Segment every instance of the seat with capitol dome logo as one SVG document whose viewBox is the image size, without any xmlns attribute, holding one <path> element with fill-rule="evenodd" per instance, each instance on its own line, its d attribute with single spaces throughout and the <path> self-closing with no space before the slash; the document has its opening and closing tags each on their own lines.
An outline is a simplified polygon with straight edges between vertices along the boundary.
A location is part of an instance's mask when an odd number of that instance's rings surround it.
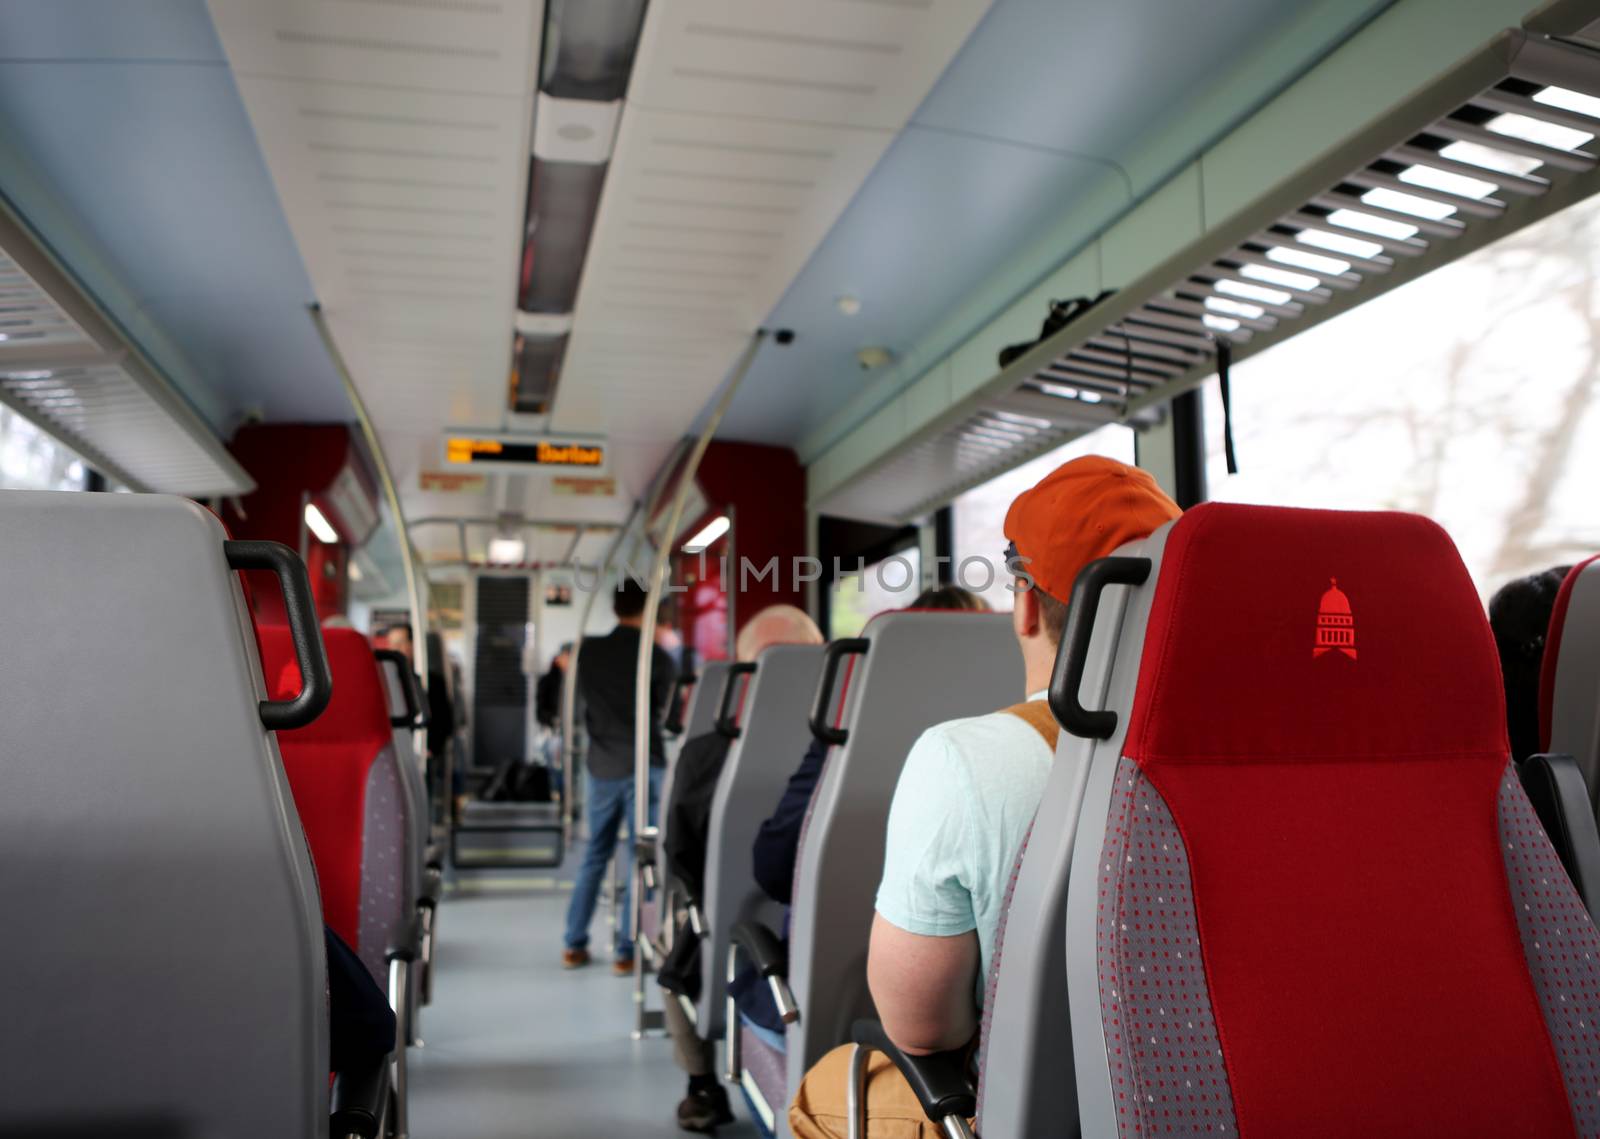
<svg viewBox="0 0 1600 1139">
<path fill-rule="evenodd" d="M 1419 516 L 1207 504 L 1085 569 L 1076 584 L 1049 698 L 1064 729 L 1049 783 L 1019 867 L 986 1004 L 977 1133 L 989 1139 L 1039 1134 L 1376 1136 L 1600 1134 L 1600 1074 L 1592 1025 L 1600 1011 L 1600 938 L 1525 795 L 1506 742 L 1496 651 L 1474 586 L 1445 532 Z M 949 1067 L 889 1050 L 935 1119 L 950 1096 Z M 856 1037 L 874 1048 L 885 1043 L 863 1024 Z"/>
</svg>

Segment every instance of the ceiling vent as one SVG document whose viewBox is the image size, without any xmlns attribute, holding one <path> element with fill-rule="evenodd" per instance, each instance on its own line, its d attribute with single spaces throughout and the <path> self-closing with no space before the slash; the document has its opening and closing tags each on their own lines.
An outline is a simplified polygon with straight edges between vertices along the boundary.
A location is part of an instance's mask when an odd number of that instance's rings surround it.
<svg viewBox="0 0 1600 1139">
<path fill-rule="evenodd" d="M 78 453 L 94 469 L 135 490 L 203 497 L 239 495 L 254 489 L 250 477 L 225 451 L 207 424 L 111 322 L 8 207 L 0 203 L 0 401 Z"/>
<path fill-rule="evenodd" d="M 1240 360 L 1600 190 L 1600 51 L 1519 31 L 1509 31 L 1418 96 L 1266 194 L 1246 214 L 1220 225 L 1023 355 L 981 387 L 991 394 L 932 423 L 922 434 L 830 498 L 829 511 L 901 520 L 916 516 L 1049 448 L 1106 422 L 1138 423 L 1214 372 L 1218 339 L 1228 340 Z M 1020 398 L 1037 424 L 1032 435 L 1007 419 Z"/>
<path fill-rule="evenodd" d="M 557 0 L 548 8 L 544 60 L 536 106 L 518 297 L 519 314 L 571 315 L 574 307 L 620 120 L 622 103 L 638 46 L 646 0 Z M 531 334 L 519 329 L 514 345 L 511 410 L 526 413 L 547 413 L 553 401 L 567 336 Z"/>
</svg>

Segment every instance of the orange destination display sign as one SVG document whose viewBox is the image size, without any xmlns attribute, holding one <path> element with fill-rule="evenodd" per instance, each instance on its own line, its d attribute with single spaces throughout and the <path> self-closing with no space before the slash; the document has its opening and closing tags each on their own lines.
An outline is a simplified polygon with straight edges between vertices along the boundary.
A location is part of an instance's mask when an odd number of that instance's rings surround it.
<svg viewBox="0 0 1600 1139">
<path fill-rule="evenodd" d="M 590 439 L 470 436 L 453 434 L 446 437 L 446 463 L 452 466 L 492 467 L 523 471 L 546 470 L 554 472 L 580 471 L 591 474 L 604 471 L 608 463 L 607 447 L 603 441 Z"/>
</svg>

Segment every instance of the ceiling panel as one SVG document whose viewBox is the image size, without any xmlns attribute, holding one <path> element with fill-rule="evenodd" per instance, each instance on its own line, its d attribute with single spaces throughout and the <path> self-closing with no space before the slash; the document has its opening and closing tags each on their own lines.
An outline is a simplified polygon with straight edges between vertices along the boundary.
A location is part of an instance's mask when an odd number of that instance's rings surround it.
<svg viewBox="0 0 1600 1139">
<path fill-rule="evenodd" d="M 572 339 L 551 421 L 559 430 L 608 432 L 629 489 L 637 495 L 672 445 L 688 430 L 743 349 L 869 176 L 891 142 L 989 5 L 977 0 L 913 0 L 891 4 L 836 0 L 805 4 L 683 0 L 651 5 L 578 298 Z"/>
<path fill-rule="evenodd" d="M 343 0 L 339 2 L 212 0 L 214 19 L 327 324 L 380 432 L 409 516 L 425 516 L 429 506 L 417 486 L 420 471 L 442 467 L 442 432 L 450 426 L 504 427 L 516 288 L 543 0 Z M 481 513 L 491 496 L 449 496 L 451 513 Z"/>
</svg>

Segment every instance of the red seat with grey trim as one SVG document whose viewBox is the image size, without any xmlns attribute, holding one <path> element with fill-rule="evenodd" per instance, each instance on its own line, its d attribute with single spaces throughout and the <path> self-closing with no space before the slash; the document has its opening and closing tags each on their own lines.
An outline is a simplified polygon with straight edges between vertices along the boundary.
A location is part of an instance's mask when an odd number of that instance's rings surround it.
<svg viewBox="0 0 1600 1139">
<path fill-rule="evenodd" d="M 1119 722 L 1092 744 L 1067 901 L 1066 943 L 1074 1061 L 1084 1135 L 1228 1134 L 1246 1137 L 1600 1135 L 1600 939 L 1539 825 L 1510 763 L 1495 647 L 1474 587 L 1447 535 L 1419 516 L 1205 505 L 1127 552 L 1155 563 L 1147 582 L 1130 590 L 1106 697 Z"/>
<path fill-rule="evenodd" d="M 1592 805 L 1600 787 L 1600 554 L 1574 566 L 1564 579 L 1554 605 L 1541 666 L 1540 705 L 1542 751 L 1573 756 L 1587 784 Z"/>
<path fill-rule="evenodd" d="M 333 681 L 333 695 L 326 711 L 307 727 L 278 733 L 279 748 L 315 865 L 327 924 L 357 952 L 380 987 L 389 987 L 387 952 L 410 923 L 405 887 L 405 819 L 385 689 L 370 643 L 356 630 L 329 628 L 322 631 Z M 274 695 L 299 691 L 299 676 L 288 628 L 262 625 L 258 629 L 266 680 Z"/>
</svg>

